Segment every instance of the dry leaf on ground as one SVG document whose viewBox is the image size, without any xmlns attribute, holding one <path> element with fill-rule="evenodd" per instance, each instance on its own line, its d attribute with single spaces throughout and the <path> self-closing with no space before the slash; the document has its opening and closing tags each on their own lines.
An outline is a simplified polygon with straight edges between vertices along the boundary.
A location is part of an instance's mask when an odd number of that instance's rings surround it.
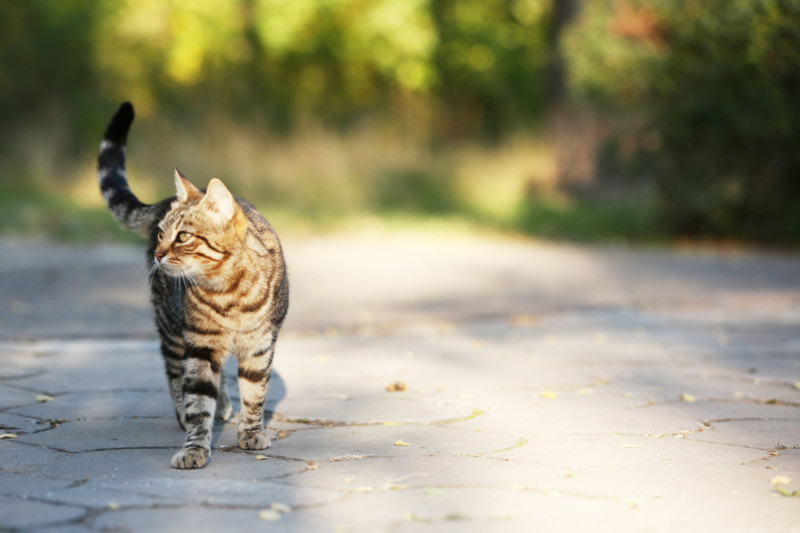
<svg viewBox="0 0 800 533">
<path fill-rule="evenodd" d="M 4 434 L 0 434 L 0 439 L 14 439 L 18 437 L 18 435 L 10 433 L 2 433 Z"/>
<path fill-rule="evenodd" d="M 281 513 L 275 510 L 271 509 L 265 509 L 258 512 L 258 519 L 264 521 L 277 521 L 281 519 Z"/>
<path fill-rule="evenodd" d="M 541 392 L 541 398 L 546 399 L 554 399 L 558 396 L 555 392 L 550 390 L 546 390 L 546 391 Z"/>
<path fill-rule="evenodd" d="M 292 509 L 289 505 L 279 502 L 273 502 L 271 505 L 270 509 L 284 514 L 289 513 L 293 510 Z"/>
<path fill-rule="evenodd" d="M 267 460 L 268 458 L 268 457 L 264 455 L 258 454 L 259 455 L 255 455 L 254 458 L 256 461 Z"/>
<path fill-rule="evenodd" d="M 38 402 L 46 402 L 54 400 L 54 397 L 44 394 L 40 394 L 42 395 L 36 395 L 34 399 Z"/>
<path fill-rule="evenodd" d="M 396 381 L 386 386 L 386 392 L 402 392 L 407 390 L 407 386 L 405 382 L 401 381 Z"/>
<path fill-rule="evenodd" d="M 689 403 L 693 403 L 696 402 L 696 397 L 690 394 L 686 393 L 682 394 L 681 393 L 680 399 L 684 401 Z"/>
<path fill-rule="evenodd" d="M 412 444 L 405 442 L 401 440 L 397 440 L 393 442 L 395 446 L 413 446 Z"/>
</svg>

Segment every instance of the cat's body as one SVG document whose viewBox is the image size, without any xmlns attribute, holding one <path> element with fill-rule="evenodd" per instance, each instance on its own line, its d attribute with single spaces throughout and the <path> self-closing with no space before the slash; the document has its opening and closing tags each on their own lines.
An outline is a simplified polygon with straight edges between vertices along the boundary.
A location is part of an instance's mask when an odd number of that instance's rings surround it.
<svg viewBox="0 0 800 533">
<path fill-rule="evenodd" d="M 276 339 L 288 307 L 288 280 L 280 242 L 269 224 L 250 203 L 231 194 L 219 180 L 212 179 L 206 192 L 199 190 L 175 170 L 176 196 L 151 205 L 141 203 L 129 189 L 125 169 L 125 147 L 128 131 L 133 120 L 133 107 L 126 103 L 121 106 L 108 125 L 98 156 L 98 179 L 104 199 L 117 220 L 125 227 L 148 236 L 147 263 L 151 271 L 151 299 L 171 393 L 179 423 L 188 431 L 184 447 L 172 458 L 172 466 L 179 468 L 199 468 L 206 464 L 210 456 L 211 429 L 214 416 L 224 419 L 230 418 L 231 405 L 220 374 L 224 360 L 230 354 L 237 358 L 241 407 L 238 434 L 239 446 L 245 449 L 264 449 L 270 442 L 263 427 L 263 411 Z"/>
</svg>

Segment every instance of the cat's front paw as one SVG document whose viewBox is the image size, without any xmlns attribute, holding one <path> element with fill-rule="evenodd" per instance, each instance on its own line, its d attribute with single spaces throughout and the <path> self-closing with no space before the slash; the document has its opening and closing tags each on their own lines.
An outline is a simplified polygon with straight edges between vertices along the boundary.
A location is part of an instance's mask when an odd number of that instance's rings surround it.
<svg viewBox="0 0 800 533">
<path fill-rule="evenodd" d="M 245 432 L 239 433 L 238 438 L 239 447 L 243 449 L 256 450 L 261 450 L 271 446 L 271 440 L 267 435 L 265 429 L 257 432 Z"/>
<path fill-rule="evenodd" d="M 171 467 L 178 469 L 194 469 L 204 467 L 208 462 L 210 455 L 210 450 L 195 448 L 184 448 L 175 454 L 171 461 Z"/>
</svg>

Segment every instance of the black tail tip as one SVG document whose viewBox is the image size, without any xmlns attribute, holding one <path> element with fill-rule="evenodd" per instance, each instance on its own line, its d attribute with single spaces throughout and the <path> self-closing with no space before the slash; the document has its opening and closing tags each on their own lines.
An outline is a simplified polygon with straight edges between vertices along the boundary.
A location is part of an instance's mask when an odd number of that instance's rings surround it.
<svg viewBox="0 0 800 533">
<path fill-rule="evenodd" d="M 119 144 L 123 144 L 126 142 L 129 129 L 134 119 L 134 109 L 132 104 L 127 101 L 121 104 L 109 123 L 105 132 L 104 139 Z"/>
</svg>

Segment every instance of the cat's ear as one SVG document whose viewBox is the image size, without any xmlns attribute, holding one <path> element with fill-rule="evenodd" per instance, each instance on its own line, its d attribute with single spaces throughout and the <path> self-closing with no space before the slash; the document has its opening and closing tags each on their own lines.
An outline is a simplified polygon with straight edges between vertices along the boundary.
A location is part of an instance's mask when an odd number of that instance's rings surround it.
<svg viewBox="0 0 800 533">
<path fill-rule="evenodd" d="M 229 222 L 234 218 L 235 212 L 235 201 L 233 196 L 220 179 L 212 178 L 208 186 L 206 193 L 201 202 L 208 211 L 218 218 L 220 222 Z"/>
<path fill-rule="evenodd" d="M 181 174 L 179 170 L 175 169 L 174 174 L 174 178 L 176 190 L 176 197 L 179 202 L 200 198 L 203 196 L 203 192 L 190 182 L 185 176 Z"/>
</svg>

